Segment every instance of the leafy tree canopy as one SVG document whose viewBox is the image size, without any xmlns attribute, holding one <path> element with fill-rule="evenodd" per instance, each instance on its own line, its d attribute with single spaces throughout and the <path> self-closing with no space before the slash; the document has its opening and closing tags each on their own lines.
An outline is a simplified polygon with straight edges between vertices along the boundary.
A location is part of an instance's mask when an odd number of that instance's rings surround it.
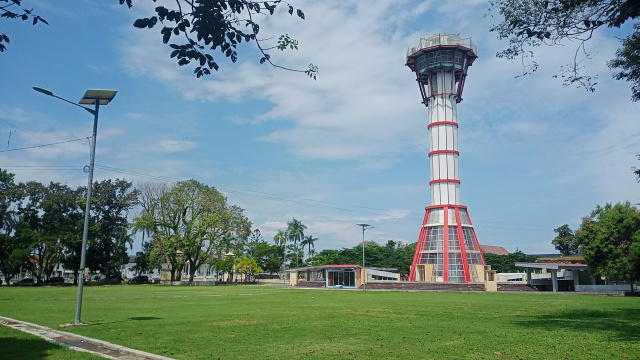
<svg viewBox="0 0 640 360">
<path fill-rule="evenodd" d="M 604 276 L 609 280 L 630 281 L 640 278 L 640 212 L 628 202 L 614 205 L 607 203 L 604 207 L 598 206 L 588 216 L 584 217 L 581 226 L 576 232 L 576 236 L 582 247 L 585 260 L 593 274 Z"/>
<path fill-rule="evenodd" d="M 574 233 L 571 229 L 568 224 L 565 224 L 560 227 L 553 230 L 559 235 L 551 241 L 553 245 L 554 245 L 556 249 L 560 251 L 563 256 L 566 256 L 576 254 L 579 250 L 579 245 L 576 240 Z"/>
<path fill-rule="evenodd" d="M 485 261 L 487 265 L 490 265 L 492 270 L 495 270 L 499 273 L 512 273 L 523 272 L 525 268 L 516 267 L 515 264 L 517 262 L 535 262 L 538 258 L 535 256 L 527 255 L 520 251 L 516 251 L 507 255 L 500 255 L 488 253 L 484 254 Z"/>
<path fill-rule="evenodd" d="M 132 25 L 137 28 L 150 29 L 162 25 L 161 32 L 163 44 L 167 44 L 172 50 L 171 55 L 181 67 L 195 62 L 194 73 L 198 78 L 210 74 L 212 69 L 217 71 L 219 67 L 219 58 L 214 58 L 213 54 L 218 53 L 235 63 L 238 59 L 238 47 L 242 42 L 254 44 L 261 55 L 260 64 L 267 63 L 275 67 L 296 72 L 303 72 L 315 80 L 319 69 L 311 63 L 306 70 L 295 69 L 282 66 L 272 61 L 270 50 L 298 50 L 298 41 L 286 34 L 280 35 L 275 43 L 269 43 L 270 39 L 259 38 L 260 26 L 257 18 L 284 13 L 278 9 L 282 8 L 291 16 L 296 16 L 301 19 L 305 19 L 304 12 L 281 0 L 264 1 L 240 0 L 174 0 L 175 4 L 171 7 L 160 5 L 155 8 L 155 15 L 138 19 Z M 47 21 L 29 10 L 21 7 L 21 0 L 0 0 L 0 17 L 8 19 L 31 20 L 34 25 L 40 22 L 48 25 Z M 10 39 L 7 34 L 0 33 L 0 53 L 7 49 L 3 43 L 9 43 Z M 133 0 L 118 0 L 121 5 L 133 6 Z"/>
<path fill-rule="evenodd" d="M 383 246 L 371 241 L 365 243 L 365 262 L 367 267 L 397 268 L 399 273 L 408 275 L 415 250 L 416 243 L 407 245 L 391 240 L 390 240 Z M 313 264 L 362 264 L 362 244 L 351 248 L 344 248 L 340 250 L 325 249 L 319 252 L 312 260 Z"/>
<path fill-rule="evenodd" d="M 510 0 L 497 0 L 491 2 L 490 13 L 497 11 L 503 20 L 497 25 L 492 26 L 490 30 L 497 33 L 499 39 L 509 39 L 509 47 L 497 53 L 498 58 L 519 59 L 523 62 L 523 75 L 535 72 L 539 64 L 532 60 L 533 48 L 543 45 L 553 46 L 568 41 L 578 44 L 572 61 L 559 70 L 566 85 L 576 84 L 594 92 L 597 76 L 584 75 L 582 61 L 591 57 L 584 44 L 592 38 L 595 31 L 602 27 L 618 28 L 627 21 L 636 19 L 640 13 L 640 3 L 636 0 Z M 621 70 L 614 77 L 620 80 L 626 80 L 632 83 L 632 101 L 640 101 L 640 61 L 638 53 L 640 50 L 639 29 L 636 24 L 634 33 L 622 41 L 622 48 L 617 51 L 616 58 L 608 63 L 609 67 Z"/>
<path fill-rule="evenodd" d="M 228 204 L 226 198 L 217 190 L 195 180 L 179 181 L 175 185 L 157 184 L 142 184 L 142 212 L 134 221 L 134 231 L 148 231 L 151 236 L 152 256 L 164 258 L 169 264 L 173 280 L 179 280 L 186 263 L 190 263 L 189 281 L 193 281 L 197 269 L 210 259 L 221 259 L 226 252 L 242 250 L 251 232 L 251 223 L 244 214 L 244 210 L 237 206 Z"/>
<path fill-rule="evenodd" d="M 0 18 L 25 21 L 32 20 L 32 24 L 35 25 L 40 22 L 48 25 L 47 21 L 33 13 L 33 9 L 28 10 L 21 7 L 21 0 L 0 0 Z M 4 43 L 9 44 L 10 40 L 9 36 L 5 33 L 0 32 L 0 52 L 3 52 L 8 49 Z"/>
</svg>

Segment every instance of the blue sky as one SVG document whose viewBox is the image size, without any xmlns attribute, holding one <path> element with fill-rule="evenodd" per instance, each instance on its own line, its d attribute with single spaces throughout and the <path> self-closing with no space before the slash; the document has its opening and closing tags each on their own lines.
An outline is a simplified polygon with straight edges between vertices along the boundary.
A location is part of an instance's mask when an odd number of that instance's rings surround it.
<svg viewBox="0 0 640 360">
<path fill-rule="evenodd" d="M 304 10 L 306 21 L 285 14 L 264 18 L 260 32 L 266 37 L 288 33 L 301 42 L 298 52 L 272 53 L 275 63 L 303 69 L 311 62 L 321 69 L 317 80 L 257 63 L 260 57 L 251 46 L 240 47 L 238 64 L 220 61 L 221 71 L 197 80 L 189 67 L 178 67 L 157 30 L 133 29 L 134 19 L 152 14 L 157 2 L 136 0 L 131 10 L 115 1 L 76 1 L 70 6 L 42 0 L 24 0 L 23 7 L 32 8 L 49 22 L 49 26 L 2 20 L 2 30 L 12 37 L 8 50 L 0 55 L 0 151 L 90 137 L 92 115 L 30 89 L 40 85 L 63 97 L 78 101 L 88 88 L 119 90 L 113 102 L 100 110 L 95 179 L 124 178 L 135 183 L 192 178 L 221 190 L 231 202 L 240 206 L 268 240 L 294 216 L 308 226 L 307 232 L 319 238 L 315 249 L 351 247 L 363 240 L 357 223 L 366 222 L 375 227 L 366 232 L 367 240 L 416 242 L 429 197 L 427 114 L 412 72 L 404 65 L 407 47 L 424 37 L 443 32 L 470 36 L 477 45 L 480 58 L 470 67 L 462 101 L 458 106 L 461 191 L 461 203 L 468 206 L 480 243 L 533 253 L 552 252 L 553 229 L 567 222 L 573 229 L 599 203 L 627 201 L 640 204 L 640 186 L 629 169 L 639 163 L 640 104 L 630 102 L 629 84 L 613 80 L 606 64 L 631 28 L 597 33 L 587 46 L 595 55 L 586 64 L 588 74 L 600 76 L 595 94 L 563 85 L 551 76 L 572 59 L 576 44 L 538 49 L 535 55 L 541 69 L 533 76 L 515 78 L 522 66 L 493 56 L 507 44 L 487 30 L 498 20 L 483 16 L 489 7 L 488 1 L 292 1 L 293 5 Z M 0 153 L 0 167 L 15 173 L 18 181 L 64 182 L 74 187 L 87 185 L 82 167 L 89 163 L 89 142 L 84 140 L 54 146 Z"/>
</svg>

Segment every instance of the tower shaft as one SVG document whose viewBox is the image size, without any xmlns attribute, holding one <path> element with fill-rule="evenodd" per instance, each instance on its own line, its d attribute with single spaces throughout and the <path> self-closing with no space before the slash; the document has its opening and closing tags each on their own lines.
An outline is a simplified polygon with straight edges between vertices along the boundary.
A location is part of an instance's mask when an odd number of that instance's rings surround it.
<svg viewBox="0 0 640 360">
<path fill-rule="evenodd" d="M 430 189 L 431 205 L 427 207 L 413 261 L 409 277 L 409 281 L 455 282 L 479 282 L 483 276 L 485 262 L 472 224 L 468 215 L 467 207 L 460 204 L 460 186 L 459 165 L 457 104 L 462 100 L 461 96 L 468 68 L 477 57 L 475 44 L 468 38 L 461 38 L 456 35 L 437 35 L 421 40 L 419 45 L 408 50 L 407 64 L 416 74 L 424 103 L 428 108 L 428 128 L 430 148 L 429 154 L 430 164 Z"/>
</svg>

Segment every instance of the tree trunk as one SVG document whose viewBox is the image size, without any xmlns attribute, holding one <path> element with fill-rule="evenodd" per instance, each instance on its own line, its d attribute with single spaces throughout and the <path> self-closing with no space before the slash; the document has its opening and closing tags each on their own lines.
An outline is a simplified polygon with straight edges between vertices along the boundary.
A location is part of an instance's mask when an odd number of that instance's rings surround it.
<svg viewBox="0 0 640 360">
<path fill-rule="evenodd" d="M 175 268 L 172 267 L 170 271 L 171 275 L 171 282 L 176 281 L 176 272 Z"/>
</svg>

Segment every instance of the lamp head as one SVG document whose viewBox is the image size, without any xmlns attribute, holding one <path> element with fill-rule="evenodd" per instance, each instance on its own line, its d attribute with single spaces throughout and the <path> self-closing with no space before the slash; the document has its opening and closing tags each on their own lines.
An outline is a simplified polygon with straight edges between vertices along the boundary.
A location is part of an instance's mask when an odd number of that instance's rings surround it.
<svg viewBox="0 0 640 360">
<path fill-rule="evenodd" d="M 53 96 L 53 92 L 42 87 L 33 86 L 35 87 L 31 87 L 36 91 L 42 93 L 49 96 Z"/>
</svg>

